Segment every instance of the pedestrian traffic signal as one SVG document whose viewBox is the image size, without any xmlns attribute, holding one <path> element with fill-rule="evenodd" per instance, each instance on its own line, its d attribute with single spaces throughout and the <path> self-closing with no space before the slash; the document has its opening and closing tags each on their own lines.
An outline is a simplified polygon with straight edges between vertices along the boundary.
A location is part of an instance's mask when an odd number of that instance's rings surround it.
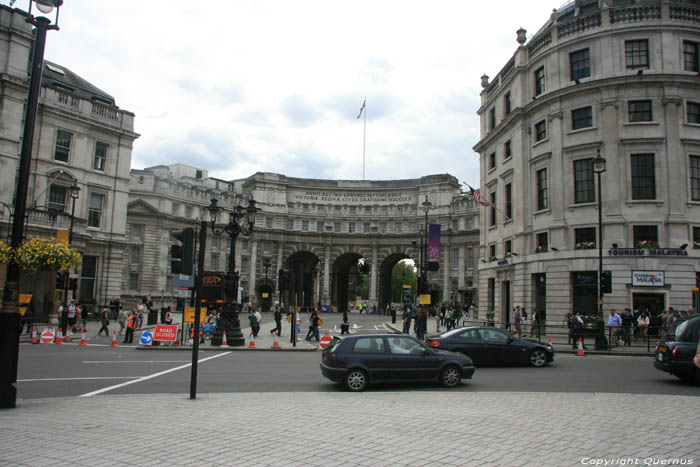
<svg viewBox="0 0 700 467">
<path fill-rule="evenodd" d="M 178 274 L 191 275 L 193 270 L 194 242 L 194 229 L 190 228 L 186 228 L 181 231 L 172 232 L 172 235 L 175 240 L 180 241 L 183 245 L 173 244 L 171 247 L 171 272 L 174 274 Z"/>
<path fill-rule="evenodd" d="M 289 272 L 282 269 L 279 269 L 278 274 L 278 288 L 280 291 L 289 289 L 290 281 L 290 274 Z"/>
<path fill-rule="evenodd" d="M 603 271 L 600 277 L 600 291 L 601 295 L 604 294 L 608 294 L 612 293 L 612 277 L 610 271 Z"/>
</svg>

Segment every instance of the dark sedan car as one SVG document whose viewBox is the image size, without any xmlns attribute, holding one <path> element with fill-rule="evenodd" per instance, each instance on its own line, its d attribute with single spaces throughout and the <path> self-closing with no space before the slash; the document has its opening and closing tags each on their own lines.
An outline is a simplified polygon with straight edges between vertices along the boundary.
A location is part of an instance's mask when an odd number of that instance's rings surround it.
<svg viewBox="0 0 700 467">
<path fill-rule="evenodd" d="M 532 340 L 515 338 L 503 331 L 492 327 L 485 327 L 471 326 L 448 331 L 436 337 L 427 338 L 428 345 L 437 349 L 463 353 L 472 359 L 475 365 L 510 365 L 527 363 L 536 367 L 541 367 L 554 360 L 554 351 L 551 345 Z"/>
<path fill-rule="evenodd" d="M 671 328 L 667 336 L 657 344 L 655 351 L 654 367 L 658 369 L 671 374 L 685 381 L 697 384 L 700 384 L 700 369 L 695 366 L 692 360 L 697 350 L 700 337 L 700 317 L 696 317 L 679 322 Z"/>
<path fill-rule="evenodd" d="M 463 355 L 451 352 L 438 351 L 429 348 L 411 336 L 400 334 L 372 334 L 335 337 L 322 354 L 321 368 L 323 376 L 335 382 L 344 384 L 345 388 L 351 391 L 363 391 L 369 383 L 390 382 L 436 381 L 447 387 L 456 387 L 463 378 L 471 378 L 474 372 L 474 367 L 471 360 Z"/>
</svg>

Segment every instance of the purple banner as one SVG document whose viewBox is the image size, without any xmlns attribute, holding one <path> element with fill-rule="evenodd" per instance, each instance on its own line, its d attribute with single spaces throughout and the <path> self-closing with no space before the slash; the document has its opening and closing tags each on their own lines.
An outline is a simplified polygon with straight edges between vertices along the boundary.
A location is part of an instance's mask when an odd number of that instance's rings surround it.
<svg viewBox="0 0 700 467">
<path fill-rule="evenodd" d="M 440 242 L 441 224 L 429 224 L 428 237 L 428 260 L 440 260 Z"/>
</svg>

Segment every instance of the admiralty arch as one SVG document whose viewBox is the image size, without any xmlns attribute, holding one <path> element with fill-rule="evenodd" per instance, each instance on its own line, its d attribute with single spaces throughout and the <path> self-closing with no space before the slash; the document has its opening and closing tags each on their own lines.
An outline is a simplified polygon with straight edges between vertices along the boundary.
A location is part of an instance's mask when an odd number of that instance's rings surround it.
<svg viewBox="0 0 700 467">
<path fill-rule="evenodd" d="M 479 254 L 479 210 L 470 195 L 463 193 L 459 182 L 453 175 L 443 174 L 403 180 L 325 180 L 288 177 L 280 174 L 259 172 L 247 178 L 233 181 L 209 177 L 207 171 L 182 164 L 131 170 L 127 219 L 127 235 L 121 297 L 123 302 L 134 301 L 147 294 L 166 305 L 172 304 L 178 296 L 170 269 L 169 253 L 173 241 L 171 232 L 200 225 L 199 219 L 207 219 L 205 208 L 213 197 L 228 211 L 252 197 L 259 208 L 253 234 L 248 237 L 238 236 L 235 252 L 242 299 L 266 307 L 278 300 L 304 307 L 331 306 L 342 312 L 356 298 L 348 292 L 361 273 L 369 273 L 369 296 L 365 303 L 383 307 L 391 300 L 391 277 L 394 266 L 403 259 L 412 259 L 419 264 L 421 239 L 426 224 L 425 200 L 430 203 L 426 222 L 441 225 L 439 270 L 428 272 L 427 282 L 433 303 L 450 300 L 469 304 L 478 297 L 476 289 Z M 228 263 L 230 243 L 227 233 L 219 237 L 209 234 L 205 256 L 205 271 L 222 271 Z M 279 268 L 290 272 L 290 290 L 280 296 L 277 280 Z"/>
</svg>

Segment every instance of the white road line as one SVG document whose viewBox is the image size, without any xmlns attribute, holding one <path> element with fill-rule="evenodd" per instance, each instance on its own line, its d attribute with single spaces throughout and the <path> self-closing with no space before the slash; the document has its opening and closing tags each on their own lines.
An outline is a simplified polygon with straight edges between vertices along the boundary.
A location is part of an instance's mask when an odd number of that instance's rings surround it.
<svg viewBox="0 0 700 467">
<path fill-rule="evenodd" d="M 109 364 L 116 363 L 186 363 L 191 361 L 189 360 L 177 360 L 175 361 L 83 361 L 80 363 L 87 364 L 100 364 L 105 363 Z"/>
<path fill-rule="evenodd" d="M 84 380 L 92 380 L 115 379 L 133 379 L 142 378 L 142 376 L 110 376 L 106 377 L 84 377 L 62 378 L 52 378 L 30 379 L 21 379 L 17 382 L 34 382 L 57 381 L 61 381 Z"/>
<path fill-rule="evenodd" d="M 169 373 L 183 369 L 191 366 L 193 364 L 189 363 L 188 364 L 179 366 L 171 369 L 156 373 L 151 375 L 145 376 L 135 380 L 129 381 L 105 388 L 95 391 L 80 395 L 79 397 L 89 397 L 96 395 L 115 389 L 140 382 L 160 376 Z M 216 358 L 226 355 L 230 354 L 232 352 L 224 352 L 197 361 L 200 363 Z"/>
</svg>

